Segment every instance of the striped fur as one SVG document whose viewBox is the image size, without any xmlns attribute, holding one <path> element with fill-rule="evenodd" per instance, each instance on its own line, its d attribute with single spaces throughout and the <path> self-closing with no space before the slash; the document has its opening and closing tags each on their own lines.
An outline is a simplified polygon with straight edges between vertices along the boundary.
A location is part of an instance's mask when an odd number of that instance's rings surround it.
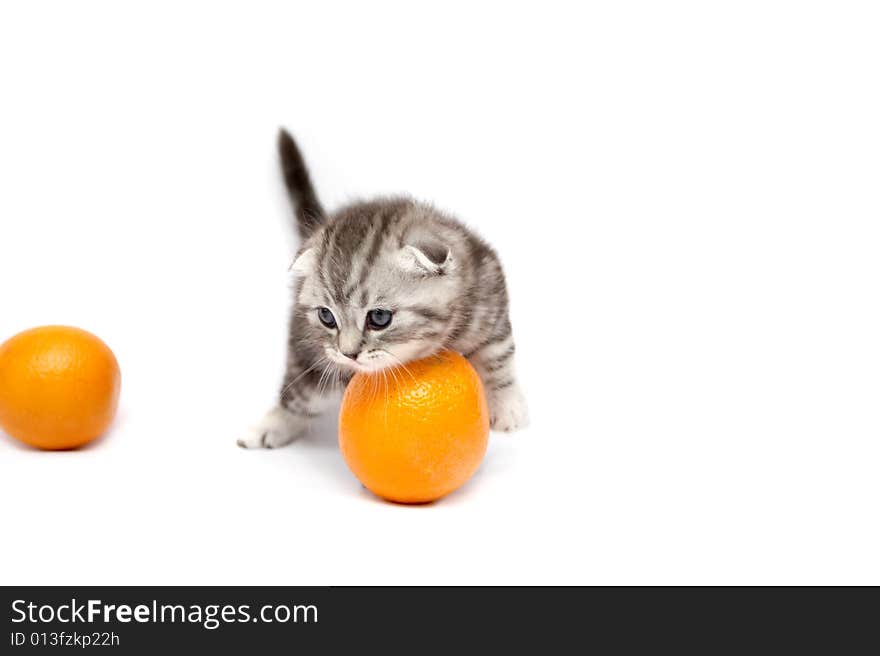
<svg viewBox="0 0 880 656">
<path fill-rule="evenodd" d="M 405 366 L 406 362 L 449 349 L 463 353 L 472 362 L 484 381 L 494 430 L 512 431 L 527 424 L 526 404 L 517 383 L 514 368 L 515 349 L 508 312 L 508 297 L 503 271 L 496 253 L 486 242 L 455 219 L 429 205 L 403 196 L 353 203 L 327 216 L 317 198 L 300 152 L 292 138 L 282 130 L 279 147 L 285 182 L 296 211 L 297 225 L 303 243 L 292 268 L 297 275 L 290 326 L 287 369 L 278 405 L 250 435 L 238 442 L 243 446 L 277 447 L 294 439 L 322 409 L 329 391 L 341 389 L 356 371 L 373 372 Z M 366 314 L 375 308 L 393 312 L 391 324 L 383 330 L 370 330 Z M 318 309 L 324 307 L 333 313 L 337 326 L 329 329 L 319 320 Z"/>
</svg>

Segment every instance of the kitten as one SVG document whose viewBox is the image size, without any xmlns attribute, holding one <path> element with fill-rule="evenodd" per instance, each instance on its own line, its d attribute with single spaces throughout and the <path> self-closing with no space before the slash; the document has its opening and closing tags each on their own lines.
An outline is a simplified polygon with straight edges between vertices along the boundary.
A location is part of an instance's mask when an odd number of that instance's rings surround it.
<svg viewBox="0 0 880 656">
<path fill-rule="evenodd" d="M 512 431 L 527 425 L 527 407 L 514 373 L 514 344 L 508 312 L 508 297 L 502 267 L 493 249 L 458 221 L 425 204 L 406 198 L 385 198 L 353 204 L 327 215 L 316 195 L 302 157 L 292 137 L 282 129 L 278 143 L 284 179 L 295 208 L 302 246 L 291 268 L 297 275 L 289 334 L 287 368 L 278 403 L 238 444 L 245 448 L 283 446 L 302 434 L 326 405 L 330 392 L 342 389 L 355 372 L 375 372 L 453 348 L 467 357 L 481 376 L 487 395 L 493 430 Z"/>
</svg>

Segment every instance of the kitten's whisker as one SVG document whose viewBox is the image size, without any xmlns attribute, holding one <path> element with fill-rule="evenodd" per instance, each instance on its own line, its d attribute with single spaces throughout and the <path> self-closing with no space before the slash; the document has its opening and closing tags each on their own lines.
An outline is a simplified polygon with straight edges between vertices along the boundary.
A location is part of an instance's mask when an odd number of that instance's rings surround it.
<svg viewBox="0 0 880 656">
<path fill-rule="evenodd" d="M 378 377 L 375 373 L 369 374 L 370 386 L 370 402 L 373 403 L 378 396 Z"/>
<path fill-rule="evenodd" d="M 396 386 L 400 386 L 400 382 L 395 371 L 395 367 L 391 367 L 387 369 L 393 378 Z"/>
<path fill-rule="evenodd" d="M 402 368 L 412 379 L 415 383 L 416 378 L 401 359 L 389 351 L 383 349 L 382 352 L 387 354 L 397 362 L 398 366 Z"/>
<path fill-rule="evenodd" d="M 281 395 L 283 396 L 288 390 L 304 376 L 327 360 L 329 359 L 325 356 L 316 361 L 316 362 L 302 372 L 282 389 Z"/>
<path fill-rule="evenodd" d="M 331 367 L 335 367 L 335 365 L 331 360 L 325 367 L 323 371 L 319 380 L 318 386 L 319 390 L 319 396 L 323 396 L 326 390 L 326 384 L 329 380 L 328 374 L 331 373 Z"/>
<path fill-rule="evenodd" d="M 387 399 L 388 393 L 388 383 L 387 379 L 386 370 L 384 369 L 380 371 L 382 371 L 385 388 L 385 396 Z M 388 428 L 388 404 L 384 404 L 384 411 L 385 409 L 384 418 L 384 422 L 386 433 Z"/>
</svg>

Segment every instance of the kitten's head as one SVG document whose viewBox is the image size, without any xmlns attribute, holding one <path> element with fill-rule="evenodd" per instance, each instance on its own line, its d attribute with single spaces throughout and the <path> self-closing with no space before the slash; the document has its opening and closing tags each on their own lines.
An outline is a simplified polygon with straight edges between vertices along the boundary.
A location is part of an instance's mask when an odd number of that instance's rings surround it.
<svg viewBox="0 0 880 656">
<path fill-rule="evenodd" d="M 431 355 L 443 349 L 453 328 L 453 313 L 459 286 L 458 263 L 453 255 L 452 241 L 442 228 L 417 215 L 428 210 L 405 201 L 387 202 L 360 204 L 344 210 L 323 226 L 305 243 L 292 268 L 299 277 L 296 321 L 297 338 L 308 340 L 315 351 L 342 368 L 362 372 L 378 371 Z"/>
</svg>

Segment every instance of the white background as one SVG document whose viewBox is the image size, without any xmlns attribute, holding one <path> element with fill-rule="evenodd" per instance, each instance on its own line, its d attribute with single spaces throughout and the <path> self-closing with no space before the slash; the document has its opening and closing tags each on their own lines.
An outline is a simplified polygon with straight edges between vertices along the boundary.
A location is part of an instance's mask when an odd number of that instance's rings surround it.
<svg viewBox="0 0 880 656">
<path fill-rule="evenodd" d="M 235 3 L 3 3 L 0 21 L 0 336 L 37 325 L 63 322 L 95 331 L 117 352 L 124 378 L 119 420 L 107 438 L 80 452 L 40 453 L 0 437 L 0 581 L 9 584 L 501 584 L 524 583 L 595 584 L 879 584 L 880 283 L 880 21 L 870 3 L 765 2 L 460 4 L 446 1 L 429 10 L 423 3 Z M 273 402 L 282 371 L 293 243 L 273 145 L 280 124 L 298 135 L 327 206 L 372 193 L 406 191 L 455 212 L 497 246 L 508 269 L 523 383 L 531 402 L 532 428 L 512 436 L 494 435 L 482 470 L 464 489 L 429 507 L 401 507 L 380 502 L 361 489 L 338 455 L 332 416 L 303 441 L 281 451 L 247 452 L 235 447 L 235 437 Z"/>
</svg>

